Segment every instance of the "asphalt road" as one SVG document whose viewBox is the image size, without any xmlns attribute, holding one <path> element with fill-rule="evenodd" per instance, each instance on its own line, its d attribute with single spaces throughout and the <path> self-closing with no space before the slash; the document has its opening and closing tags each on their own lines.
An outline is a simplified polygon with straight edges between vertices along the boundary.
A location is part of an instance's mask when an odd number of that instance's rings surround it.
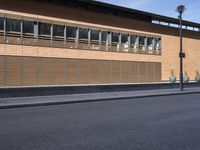
<svg viewBox="0 0 200 150">
<path fill-rule="evenodd" d="M 0 110 L 0 150 L 200 150 L 200 94 L 195 94 L 191 95 L 173 96 L 135 99 L 101 102 L 97 102 L 51 106 L 36 107 L 5 110 Z"/>
</svg>

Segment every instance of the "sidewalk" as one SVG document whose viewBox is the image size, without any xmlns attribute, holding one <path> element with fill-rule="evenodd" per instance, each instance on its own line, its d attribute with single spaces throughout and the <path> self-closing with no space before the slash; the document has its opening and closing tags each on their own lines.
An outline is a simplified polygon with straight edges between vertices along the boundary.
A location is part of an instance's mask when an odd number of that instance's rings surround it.
<svg viewBox="0 0 200 150">
<path fill-rule="evenodd" d="M 183 92 L 179 91 L 179 89 L 170 89 L 152 90 L 134 91 L 114 92 L 97 93 L 81 94 L 72 94 L 64 95 L 46 96 L 26 97 L 6 98 L 0 98 L 0 109 L 18 108 L 23 107 L 43 106 L 48 105 L 49 105 L 69 104 L 74 103 L 93 102 L 100 101 L 119 100 L 133 98 L 139 98 L 150 97 L 163 96 L 176 95 L 187 94 L 200 93 L 200 87 L 195 87 L 193 88 L 185 88 Z"/>
</svg>

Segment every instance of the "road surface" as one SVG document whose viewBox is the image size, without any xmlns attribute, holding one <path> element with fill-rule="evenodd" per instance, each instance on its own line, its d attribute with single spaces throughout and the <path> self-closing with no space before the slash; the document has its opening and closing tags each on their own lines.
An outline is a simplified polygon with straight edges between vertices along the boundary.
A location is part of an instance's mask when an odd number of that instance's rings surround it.
<svg viewBox="0 0 200 150">
<path fill-rule="evenodd" d="M 0 110 L 0 150 L 200 150 L 200 94 L 189 94 L 191 95 L 167 96 L 124 100 L 71 104 L 52 106 L 35 107 L 14 109 Z"/>
</svg>

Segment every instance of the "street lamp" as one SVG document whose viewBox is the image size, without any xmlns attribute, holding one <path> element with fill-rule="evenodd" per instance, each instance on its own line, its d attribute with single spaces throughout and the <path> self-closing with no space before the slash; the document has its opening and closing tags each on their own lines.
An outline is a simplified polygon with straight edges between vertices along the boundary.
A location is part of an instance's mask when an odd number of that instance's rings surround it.
<svg viewBox="0 0 200 150">
<path fill-rule="evenodd" d="M 184 52 L 183 54 L 182 43 L 182 15 L 183 13 L 186 9 L 184 5 L 179 5 L 181 6 L 178 6 L 176 10 L 179 14 L 180 26 L 180 51 L 179 55 L 180 59 L 180 90 L 183 91 L 183 59 L 185 56 Z"/>
</svg>

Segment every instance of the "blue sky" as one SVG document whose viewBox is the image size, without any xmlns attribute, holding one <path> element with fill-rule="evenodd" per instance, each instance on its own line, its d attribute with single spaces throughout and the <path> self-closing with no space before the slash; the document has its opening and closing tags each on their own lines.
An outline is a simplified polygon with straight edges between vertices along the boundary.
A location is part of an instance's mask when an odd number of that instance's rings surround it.
<svg viewBox="0 0 200 150">
<path fill-rule="evenodd" d="M 163 15 L 172 17 L 177 18 L 178 15 L 177 14 L 175 11 L 176 7 L 181 4 L 185 5 L 187 9 L 183 15 L 184 19 L 190 21 L 200 23 L 200 0 L 99 0 L 97 1 L 109 3 L 113 4 L 127 7 L 131 8 L 145 11 L 149 12 Z"/>
</svg>

